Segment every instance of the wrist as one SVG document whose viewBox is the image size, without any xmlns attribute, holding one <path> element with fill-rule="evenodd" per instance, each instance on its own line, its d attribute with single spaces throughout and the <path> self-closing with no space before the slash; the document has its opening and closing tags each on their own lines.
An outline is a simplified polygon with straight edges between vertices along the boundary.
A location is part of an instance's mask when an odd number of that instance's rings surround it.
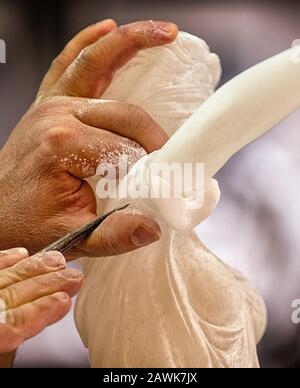
<svg viewBox="0 0 300 388">
<path fill-rule="evenodd" d="M 15 357 L 16 352 L 11 352 L 13 353 L 5 354 L 0 354 L 0 368 L 10 368 L 14 365 L 13 364 Z"/>
</svg>

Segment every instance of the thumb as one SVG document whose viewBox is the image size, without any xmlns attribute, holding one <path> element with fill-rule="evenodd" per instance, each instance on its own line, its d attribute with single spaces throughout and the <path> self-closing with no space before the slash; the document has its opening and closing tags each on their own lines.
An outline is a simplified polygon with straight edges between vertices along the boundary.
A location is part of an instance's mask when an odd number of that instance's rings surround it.
<svg viewBox="0 0 300 388">
<path fill-rule="evenodd" d="M 145 214 L 130 210 L 126 210 L 115 213 L 107 218 L 95 232 L 86 240 L 77 247 L 87 255 L 103 257 L 104 256 L 112 256 L 121 254 L 132 251 L 160 240 L 161 232 L 159 225 L 155 221 Z"/>
</svg>

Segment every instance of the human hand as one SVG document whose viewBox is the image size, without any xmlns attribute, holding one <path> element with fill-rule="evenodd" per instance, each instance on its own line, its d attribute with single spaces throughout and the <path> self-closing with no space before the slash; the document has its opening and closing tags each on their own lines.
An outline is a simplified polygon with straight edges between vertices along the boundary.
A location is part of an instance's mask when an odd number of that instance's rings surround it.
<svg viewBox="0 0 300 388">
<path fill-rule="evenodd" d="M 42 84 L 35 102 L 14 130 L 8 141 L 0 153 L 0 193 L 1 197 L 0 222 L 0 249 L 17 246 L 26 246 L 33 254 L 68 232 L 72 231 L 96 218 L 96 200 L 92 188 L 84 179 L 94 175 L 97 167 L 101 162 L 118 164 L 119 155 L 128 155 L 132 163 L 139 159 L 145 150 L 150 152 L 160 148 L 167 141 L 167 136 L 159 125 L 153 121 L 149 115 L 136 106 L 119 102 L 106 102 L 98 100 L 113 79 L 113 73 L 127 62 L 141 49 L 165 44 L 174 40 L 177 34 L 177 27 L 171 23 L 139 22 L 117 28 L 113 21 L 109 20 L 96 25 L 89 27 L 72 40 L 53 63 Z M 132 214 L 127 211 L 117 213 L 108 218 L 96 232 L 69 254 L 72 258 L 89 255 L 104 256 L 118 254 L 132 250 L 158 240 L 160 236 L 160 227 L 154 220 L 143 214 Z"/>
<path fill-rule="evenodd" d="M 24 341 L 37 335 L 48 326 L 53 324 L 60 320 L 69 312 L 71 305 L 71 299 L 78 291 L 82 283 L 82 275 L 79 271 L 71 269 L 65 269 L 66 262 L 62 254 L 56 252 L 42 253 L 32 257 L 28 257 L 28 252 L 23 248 L 0 251 L 0 367 L 8 367 L 13 358 L 13 353 Z"/>
</svg>

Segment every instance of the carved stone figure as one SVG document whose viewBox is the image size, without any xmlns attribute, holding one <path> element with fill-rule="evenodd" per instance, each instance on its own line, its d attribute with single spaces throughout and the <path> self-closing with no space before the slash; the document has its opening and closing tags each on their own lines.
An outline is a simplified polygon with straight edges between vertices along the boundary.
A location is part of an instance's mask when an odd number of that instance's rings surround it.
<svg viewBox="0 0 300 388">
<path fill-rule="evenodd" d="M 192 187 L 180 198 L 161 199 L 157 198 L 129 199 L 135 211 L 143 211 L 157 218 L 162 228 L 162 239 L 154 245 L 115 258 L 82 259 L 86 281 L 77 301 L 76 314 L 77 327 L 84 343 L 88 347 L 92 367 L 259 367 L 256 348 L 266 328 L 266 310 L 263 301 L 244 277 L 222 262 L 204 246 L 192 229 L 208 216 L 218 201 L 219 191 L 213 176 L 235 152 L 267 131 L 300 105 L 300 65 L 293 63 L 291 50 L 278 55 L 244 72 L 214 93 L 220 74 L 219 58 L 210 52 L 204 41 L 182 32 L 173 44 L 143 51 L 120 71 L 103 98 L 120 100 L 141 105 L 173 136 L 160 151 L 145 157 L 134 166 L 127 177 L 126 185 L 140 183 L 147 192 L 155 185 L 164 185 L 159 176 L 154 176 L 151 170 L 152 163 L 204 163 L 204 206 L 200 209 L 190 209 L 199 187 Z M 117 198 L 99 202 L 99 212 L 121 204 Z"/>
</svg>

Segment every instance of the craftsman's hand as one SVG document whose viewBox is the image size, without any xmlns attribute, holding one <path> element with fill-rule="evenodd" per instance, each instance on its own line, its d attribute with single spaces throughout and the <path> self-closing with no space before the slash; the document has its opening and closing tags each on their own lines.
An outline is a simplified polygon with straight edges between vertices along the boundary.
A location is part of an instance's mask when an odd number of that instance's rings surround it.
<svg viewBox="0 0 300 388">
<path fill-rule="evenodd" d="M 84 179 L 95 175 L 97 166 L 102 162 L 118 164 L 120 155 L 128 155 L 132 163 L 139 159 L 145 150 L 150 152 L 160 148 L 167 140 L 167 136 L 159 125 L 147 114 L 136 106 L 119 102 L 105 102 L 99 99 L 111 82 L 115 71 L 131 59 L 139 50 L 168 43 L 174 40 L 177 34 L 177 27 L 171 23 L 139 22 L 117 28 L 113 21 L 107 20 L 86 29 L 71 41 L 53 63 L 40 88 L 37 99 L 15 129 L 0 154 L 0 196 L 1 200 L 0 217 L 0 249 L 17 246 L 26 246 L 31 254 L 36 252 L 66 233 L 72 231 L 96 218 L 96 201 L 92 188 Z M 161 230 L 155 221 L 143 214 L 132 214 L 127 211 L 111 215 L 91 237 L 72 252 L 72 258 L 84 255 L 104 256 L 123 253 L 146 245 L 159 239 Z"/>
<path fill-rule="evenodd" d="M 78 291 L 82 283 L 82 275 L 79 271 L 65 268 L 66 261 L 60 253 L 56 252 L 43 253 L 29 258 L 26 249 L 21 248 L 0 252 L 0 367 L 7 367 L 12 360 L 12 353 L 26 340 L 38 334 L 48 326 L 62 319 L 69 312 L 71 305 L 71 299 Z"/>
</svg>

